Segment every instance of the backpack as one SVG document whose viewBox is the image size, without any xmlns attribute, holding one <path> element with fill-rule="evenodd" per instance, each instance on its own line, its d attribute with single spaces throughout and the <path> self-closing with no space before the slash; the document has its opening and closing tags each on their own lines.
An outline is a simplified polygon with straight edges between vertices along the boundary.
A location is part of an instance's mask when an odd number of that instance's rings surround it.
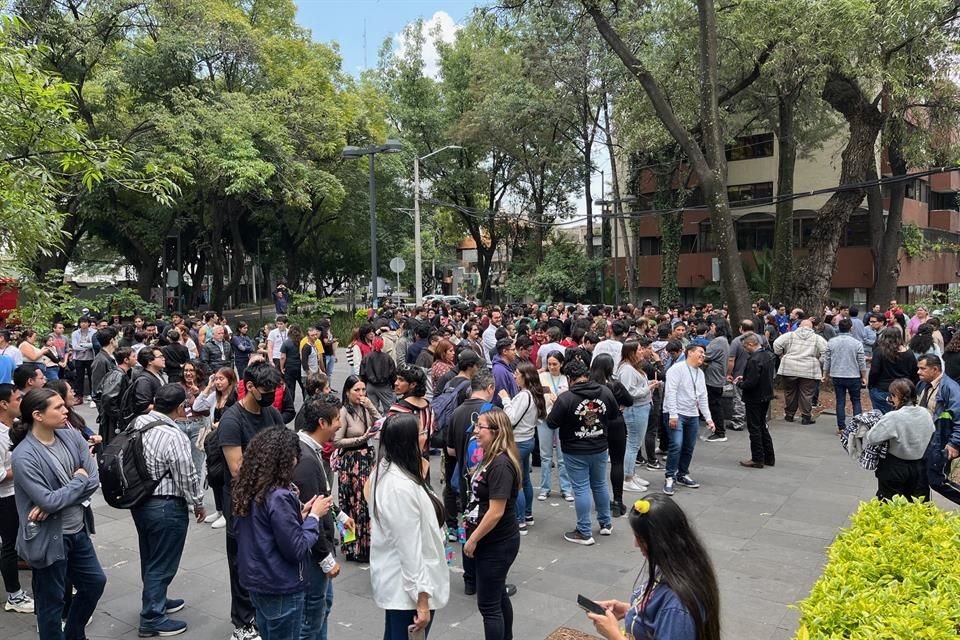
<svg viewBox="0 0 960 640">
<path fill-rule="evenodd" d="M 114 422 L 118 421 L 121 416 L 121 407 L 120 403 L 126 390 L 131 386 L 130 375 L 119 368 L 116 368 L 107 373 L 101 385 L 101 394 L 100 398 L 102 415 L 108 417 Z"/>
<path fill-rule="evenodd" d="M 448 424 L 453 412 L 457 408 L 458 404 L 457 400 L 460 392 L 464 385 L 470 383 L 469 379 L 461 378 L 459 383 L 455 385 L 448 383 L 440 394 L 434 397 L 430 404 L 434 417 L 435 434 L 439 436 L 439 443 L 443 441 L 443 433 Z"/>
<path fill-rule="evenodd" d="M 106 501 L 110 506 L 120 509 L 131 509 L 141 504 L 152 495 L 160 481 L 152 479 L 148 473 L 144 454 L 143 435 L 151 429 L 166 422 L 157 419 L 138 430 L 131 426 L 115 436 L 104 450 L 99 468 L 99 476 L 102 491 Z"/>
<path fill-rule="evenodd" d="M 206 472 L 208 484 L 209 484 L 209 478 L 218 478 L 222 483 L 226 467 L 225 460 L 222 449 L 219 443 L 219 426 L 209 432 L 206 436 L 203 443 L 203 448 L 206 458 Z"/>
<path fill-rule="evenodd" d="M 461 481 L 469 481 L 469 479 L 483 461 L 485 453 L 483 448 L 477 440 L 476 435 L 476 428 L 479 415 L 493 409 L 496 406 L 489 402 L 483 404 L 478 412 L 471 417 L 471 421 L 466 430 L 467 437 L 462 456 L 459 456 L 450 481 L 450 487 L 456 492 L 460 492 Z"/>
<path fill-rule="evenodd" d="M 122 431 L 132 424 L 135 418 L 139 415 L 136 410 L 136 381 L 131 379 L 131 382 L 123 391 L 120 397 L 117 430 Z"/>
</svg>

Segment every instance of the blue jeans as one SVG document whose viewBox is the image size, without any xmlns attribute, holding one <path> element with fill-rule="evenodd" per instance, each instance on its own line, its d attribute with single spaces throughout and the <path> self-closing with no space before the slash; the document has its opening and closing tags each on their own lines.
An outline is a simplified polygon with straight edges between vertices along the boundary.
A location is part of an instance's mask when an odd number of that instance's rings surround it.
<svg viewBox="0 0 960 640">
<path fill-rule="evenodd" d="M 304 609 L 305 595 L 303 591 L 287 594 L 273 594 L 257 593 L 250 591 L 250 597 L 256 611 L 256 623 L 259 634 L 262 640 L 290 640 L 299 637 L 304 617 Z"/>
<path fill-rule="evenodd" d="M 88 533 L 83 531 L 63 536 L 64 559 L 44 568 L 33 567 L 32 578 L 36 613 L 40 640 L 81 640 L 85 638 L 85 626 L 93 614 L 105 588 L 106 577 L 97 558 L 95 550 Z M 78 591 L 73 597 L 66 618 L 65 626 L 61 630 L 61 620 L 64 608 L 67 579 Z"/>
<path fill-rule="evenodd" d="M 860 378 L 832 378 L 836 399 L 836 412 L 837 424 L 840 429 L 844 428 L 846 416 L 846 395 L 849 394 L 851 399 L 854 417 L 862 413 L 861 396 L 861 389 L 862 387 Z"/>
<path fill-rule="evenodd" d="M 669 440 L 669 445 L 665 476 L 671 478 L 675 478 L 679 475 L 689 475 L 689 468 L 699 432 L 699 416 L 686 416 L 680 415 L 678 419 L 678 425 L 676 429 L 670 428 L 668 423 L 667 431 Z"/>
<path fill-rule="evenodd" d="M 541 463 L 541 472 L 540 493 L 547 493 L 551 490 L 552 476 L 552 470 L 551 465 L 555 451 L 559 478 L 559 485 L 562 493 L 570 494 L 572 489 L 564 461 L 564 457 L 560 448 L 558 430 L 549 428 L 545 421 L 540 421 L 537 428 L 539 440 Z"/>
<path fill-rule="evenodd" d="M 324 358 L 325 370 L 328 380 L 332 381 L 333 372 L 335 361 L 335 356 L 331 355 L 325 355 Z"/>
<path fill-rule="evenodd" d="M 383 640 L 408 640 L 409 636 L 408 626 L 412 625 L 416 614 L 416 610 L 385 610 L 385 624 Z M 434 620 L 434 615 L 435 611 L 431 609 L 431 614 L 430 621 L 425 629 L 424 638 L 428 637 L 430 629 Z"/>
<path fill-rule="evenodd" d="M 629 406 L 622 411 L 626 427 L 627 438 L 624 459 L 624 477 L 633 478 L 637 455 L 642 448 L 646 432 L 651 408 L 651 404 Z"/>
<path fill-rule="evenodd" d="M 877 388 L 869 388 L 868 392 L 872 405 L 873 409 L 878 410 L 883 414 L 887 413 L 893 410 L 891 405 L 887 402 L 888 392 Z"/>
<path fill-rule="evenodd" d="M 575 498 L 574 503 L 577 516 L 577 529 L 584 537 L 592 537 L 591 520 L 591 500 L 596 507 L 599 524 L 604 527 L 612 524 L 606 473 L 607 469 L 607 451 L 591 454 L 579 454 L 565 453 L 565 459 Z"/>
<path fill-rule="evenodd" d="M 309 584 L 305 593 L 303 625 L 300 634 L 300 640 L 327 640 L 327 622 L 334 600 L 333 581 L 324 574 L 318 563 L 312 560 L 308 562 L 307 573 Z"/>
<path fill-rule="evenodd" d="M 191 457 L 202 484 L 205 477 L 205 452 L 197 446 L 199 433 L 206 423 L 207 418 L 203 417 L 199 417 L 194 419 L 177 421 L 178 426 L 188 437 L 191 443 Z"/>
<path fill-rule="evenodd" d="M 168 499 L 154 496 L 130 511 L 138 534 L 141 576 L 143 585 L 140 624 L 141 629 L 153 629 L 167 620 L 166 605 L 168 587 L 177 573 L 187 534 L 189 519 L 186 502 L 181 498 Z"/>
<path fill-rule="evenodd" d="M 532 516 L 533 492 L 533 487 L 531 479 L 531 458 L 536 443 L 534 437 L 526 441 L 516 443 L 521 465 L 522 476 L 521 481 L 521 490 L 518 494 L 516 502 L 516 512 L 517 518 L 520 523 L 524 522 L 525 516 Z"/>
<path fill-rule="evenodd" d="M 59 380 L 59 366 L 46 367 L 44 374 L 47 381 Z"/>
</svg>

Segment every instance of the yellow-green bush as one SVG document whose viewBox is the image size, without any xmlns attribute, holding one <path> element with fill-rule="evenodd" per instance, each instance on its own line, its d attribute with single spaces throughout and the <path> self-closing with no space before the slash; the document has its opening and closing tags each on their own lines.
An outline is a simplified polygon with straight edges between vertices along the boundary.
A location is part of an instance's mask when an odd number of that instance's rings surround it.
<svg viewBox="0 0 960 640">
<path fill-rule="evenodd" d="M 843 530 L 828 550 L 828 561 L 824 573 L 814 586 L 809 597 L 798 604 L 801 615 L 797 640 L 956 640 L 960 634 L 960 516 L 946 512 L 929 503 L 911 503 L 898 497 L 893 502 L 883 503 L 876 500 L 863 504 L 851 520 L 851 526 Z"/>
</svg>

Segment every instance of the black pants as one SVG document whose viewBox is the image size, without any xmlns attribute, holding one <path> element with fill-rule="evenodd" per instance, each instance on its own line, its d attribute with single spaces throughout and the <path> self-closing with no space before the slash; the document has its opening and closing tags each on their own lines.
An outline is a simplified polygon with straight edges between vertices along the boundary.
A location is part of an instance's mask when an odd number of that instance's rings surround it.
<svg viewBox="0 0 960 640">
<path fill-rule="evenodd" d="M 249 592 L 240 585 L 237 555 L 238 551 L 237 539 L 233 536 L 227 533 L 226 538 L 226 546 L 231 594 L 231 620 L 235 628 L 243 627 L 251 624 L 255 621 L 256 612 L 250 598 Z"/>
<path fill-rule="evenodd" d="M 766 417 L 769 406 L 769 401 L 760 403 L 745 403 L 745 412 L 751 452 L 751 460 L 756 463 L 771 465 L 775 465 L 775 457 L 772 440 L 766 421 Z"/>
<path fill-rule="evenodd" d="M 707 385 L 708 405 L 715 428 L 715 434 L 719 436 L 725 436 L 725 419 L 722 400 L 723 386 L 719 387 Z"/>
<path fill-rule="evenodd" d="M 207 478 L 207 482 L 214 496 L 215 504 L 215 510 L 222 514 L 223 512 L 223 496 L 224 482 L 222 476 L 219 478 L 211 478 L 208 474 Z"/>
<path fill-rule="evenodd" d="M 475 563 L 478 609 L 483 619 L 484 633 L 484 640 L 512 640 L 513 609 L 505 588 L 507 576 L 519 550 L 520 538 L 519 533 L 512 538 L 501 542 L 485 543 L 482 539 L 475 550 Z"/>
<path fill-rule="evenodd" d="M 91 371 L 93 360 L 73 360 L 75 373 L 74 380 L 74 386 L 75 394 L 82 400 L 84 397 L 84 390 L 85 378 L 90 381 L 89 387 L 90 393 L 87 395 L 92 395 L 94 391 L 93 389 Z"/>
<path fill-rule="evenodd" d="M 912 501 L 922 497 L 929 502 L 931 495 L 928 483 L 926 463 L 923 459 L 909 461 L 898 458 L 888 453 L 886 457 L 880 460 L 875 473 L 878 483 L 877 497 L 882 500 L 889 500 L 896 495 L 901 495 Z"/>
<path fill-rule="evenodd" d="M 457 516 L 461 511 L 459 504 L 459 493 L 451 487 L 451 482 L 457 462 L 456 457 L 448 455 L 445 450 L 443 456 L 444 477 L 443 496 L 447 527 L 456 531 L 458 525 Z"/>
<path fill-rule="evenodd" d="M 10 594 L 18 592 L 21 587 L 19 579 L 17 553 L 15 547 L 17 533 L 19 522 L 14 496 L 0 498 L 0 541 L 2 545 L 0 549 L 0 570 L 6 591 Z"/>
<path fill-rule="evenodd" d="M 609 423 L 607 429 L 608 451 L 610 459 L 610 477 L 614 502 L 623 503 L 624 465 L 624 460 L 626 449 L 626 426 L 623 418 L 619 417 Z"/>
<path fill-rule="evenodd" d="M 657 441 L 659 435 L 662 422 L 662 394 L 658 391 L 653 394 L 653 402 L 648 420 L 648 425 L 643 444 L 643 449 L 645 456 L 647 462 L 656 462 L 657 458 L 655 453 Z"/>
</svg>

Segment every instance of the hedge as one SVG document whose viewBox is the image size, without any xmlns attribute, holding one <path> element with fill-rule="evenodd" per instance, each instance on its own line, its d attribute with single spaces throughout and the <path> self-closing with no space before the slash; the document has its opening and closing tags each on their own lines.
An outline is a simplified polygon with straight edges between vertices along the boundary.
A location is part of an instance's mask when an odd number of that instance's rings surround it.
<svg viewBox="0 0 960 640">
<path fill-rule="evenodd" d="M 852 518 L 850 527 L 842 531 L 828 550 L 828 561 L 823 574 L 814 585 L 808 598 L 799 603 L 800 623 L 797 640 L 903 640 L 907 639 L 956 640 L 960 634 L 960 515 L 946 512 L 929 503 L 910 503 L 899 497 L 891 502 L 871 501 L 863 504 Z"/>
</svg>

